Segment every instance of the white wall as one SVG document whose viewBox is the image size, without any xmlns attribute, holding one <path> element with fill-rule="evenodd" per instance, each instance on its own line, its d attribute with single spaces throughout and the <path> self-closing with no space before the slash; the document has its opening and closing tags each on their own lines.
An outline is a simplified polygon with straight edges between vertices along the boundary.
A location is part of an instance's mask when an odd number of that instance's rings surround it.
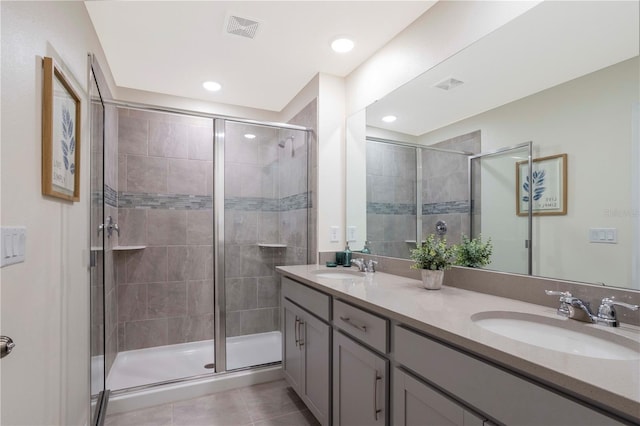
<svg viewBox="0 0 640 426">
<path fill-rule="evenodd" d="M 343 249 L 345 244 L 344 236 L 345 228 L 345 186 L 344 181 L 345 159 L 345 98 L 344 79 L 326 74 L 319 74 L 318 115 L 319 119 L 318 140 L 318 251 L 333 251 Z M 341 239 L 338 243 L 330 242 L 329 233 L 330 226 L 339 226 L 341 231 Z"/>
<path fill-rule="evenodd" d="M 89 404 L 89 275 L 87 265 L 89 214 L 89 136 L 87 90 L 88 74 L 87 70 L 88 52 L 95 52 L 104 69 L 106 64 L 83 2 L 2 2 L 1 7 L 1 83 L 2 89 L 1 146 L 1 221 L 2 226 L 23 225 L 27 227 L 26 263 L 6 267 L 0 270 L 0 289 L 2 305 L 0 331 L 14 339 L 17 345 L 13 353 L 0 361 L 0 371 L 2 403 L 0 423 L 8 425 L 86 424 L 90 421 Z M 82 98 L 81 168 L 81 201 L 74 204 L 41 196 L 41 148 L 42 56 L 51 56 L 58 60 Z"/>
<path fill-rule="evenodd" d="M 429 144 L 480 129 L 482 133 L 482 148 L 484 152 L 529 141 L 534 143 L 534 158 L 564 153 L 568 153 L 568 213 L 564 216 L 534 217 L 534 275 L 590 282 L 603 282 L 609 285 L 629 287 L 631 280 L 633 246 L 632 241 L 632 220 L 638 220 L 631 203 L 632 185 L 637 186 L 637 181 L 632 183 L 632 146 L 633 106 L 637 104 L 640 91 L 638 57 L 618 64 L 435 131 L 421 137 L 421 142 Z M 500 218 L 512 221 L 515 208 L 515 200 L 508 196 L 501 202 L 485 203 L 484 193 L 482 203 L 483 214 L 482 231 L 488 235 L 500 233 Z M 588 243 L 588 228 L 617 228 L 619 243 L 614 245 Z M 483 181 L 483 193 L 487 189 Z"/>
</svg>

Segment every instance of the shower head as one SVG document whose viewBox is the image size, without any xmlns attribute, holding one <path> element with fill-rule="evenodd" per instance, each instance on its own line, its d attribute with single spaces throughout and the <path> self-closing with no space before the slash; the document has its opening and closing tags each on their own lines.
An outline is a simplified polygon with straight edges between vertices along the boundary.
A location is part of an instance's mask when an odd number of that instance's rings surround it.
<svg viewBox="0 0 640 426">
<path fill-rule="evenodd" d="M 288 139 L 289 141 L 290 139 L 293 146 L 294 137 L 292 136 L 288 136 L 288 137 L 280 141 L 278 145 L 280 148 L 284 148 Z"/>
</svg>

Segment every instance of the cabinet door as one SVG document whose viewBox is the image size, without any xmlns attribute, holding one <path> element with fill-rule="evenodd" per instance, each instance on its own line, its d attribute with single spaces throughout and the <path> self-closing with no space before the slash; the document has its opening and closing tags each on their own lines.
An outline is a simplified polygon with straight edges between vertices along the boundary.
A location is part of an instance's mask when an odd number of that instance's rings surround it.
<svg viewBox="0 0 640 426">
<path fill-rule="evenodd" d="M 388 415 L 387 402 L 387 361 L 339 332 L 334 332 L 333 357 L 334 355 L 333 368 L 334 379 L 333 386 L 333 414 L 334 426 L 370 426 L 387 424 L 386 419 Z"/>
<path fill-rule="evenodd" d="M 395 368 L 393 374 L 393 403 L 394 425 L 401 426 L 422 426 L 427 425 L 450 426 L 483 426 L 484 419 L 465 409 L 454 401 L 446 397 L 428 385 L 414 378 L 400 369 Z"/>
<path fill-rule="evenodd" d="M 401 426 L 420 426 L 425 425 L 458 426 L 464 426 L 464 411 L 461 407 L 423 383 L 415 379 L 399 369 L 395 367 L 393 381 L 393 398 L 394 425 Z"/>
<path fill-rule="evenodd" d="M 330 417 L 329 407 L 330 395 L 330 326 L 326 324 L 306 312 L 302 319 L 301 332 L 299 345 L 303 347 L 303 364 L 302 397 L 309 409 L 322 425 L 328 425 Z"/>
<path fill-rule="evenodd" d="M 285 299 L 282 304 L 282 323 L 283 345 L 283 359 L 282 363 L 284 376 L 288 383 L 300 394 L 302 390 L 303 352 L 303 346 L 299 346 L 300 338 L 301 319 L 303 311 L 289 301 Z"/>
</svg>

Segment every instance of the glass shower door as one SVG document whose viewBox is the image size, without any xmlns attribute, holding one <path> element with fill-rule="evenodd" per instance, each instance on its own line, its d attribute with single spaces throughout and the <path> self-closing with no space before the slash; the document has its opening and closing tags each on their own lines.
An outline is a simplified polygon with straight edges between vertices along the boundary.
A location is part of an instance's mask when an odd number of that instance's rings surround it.
<svg viewBox="0 0 640 426">
<path fill-rule="evenodd" d="M 105 223 L 104 216 L 104 130 L 105 110 L 94 72 L 93 66 L 91 66 L 90 106 L 91 122 L 90 155 L 90 188 L 91 194 L 90 207 L 90 356 L 91 381 L 90 383 L 91 401 L 96 404 L 94 419 L 95 425 L 101 412 L 102 396 L 105 390 L 106 375 L 105 362 L 105 314 L 104 236 L 100 226 Z"/>
<path fill-rule="evenodd" d="M 218 311 L 222 321 L 220 335 L 216 337 L 216 349 L 218 372 L 223 364 L 226 370 L 234 370 L 281 361 L 280 306 L 280 280 L 274 268 L 279 265 L 307 264 L 308 248 L 308 153 L 306 132 L 301 130 L 221 120 L 215 126 L 225 130 L 216 137 L 217 152 L 216 165 L 219 179 L 216 188 L 216 201 L 218 208 L 217 233 L 220 237 L 217 255 L 217 290 Z M 218 342 L 225 344 L 224 356 Z"/>
<path fill-rule="evenodd" d="M 530 142 L 514 147 L 501 149 L 494 152 L 478 154 L 469 158 L 469 186 L 471 206 L 470 217 L 471 238 L 482 236 L 483 241 L 491 238 L 493 249 L 492 261 L 487 268 L 498 271 L 531 275 L 532 263 L 532 219 L 530 210 L 526 216 L 519 216 L 516 211 L 516 172 L 519 166 L 529 170 L 532 146 Z"/>
</svg>

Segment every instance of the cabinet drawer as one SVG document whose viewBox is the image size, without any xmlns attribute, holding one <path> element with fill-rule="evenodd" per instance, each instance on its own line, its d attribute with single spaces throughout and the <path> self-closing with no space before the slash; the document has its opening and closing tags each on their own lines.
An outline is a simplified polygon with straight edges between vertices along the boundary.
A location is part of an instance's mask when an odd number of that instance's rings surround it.
<svg viewBox="0 0 640 426">
<path fill-rule="evenodd" d="M 333 304 L 334 314 L 334 325 L 338 327 L 345 332 L 383 353 L 388 353 L 387 337 L 388 333 L 388 321 L 384 319 L 338 300 L 334 300 Z"/>
<path fill-rule="evenodd" d="M 309 287 L 305 285 L 292 280 L 286 277 L 282 277 L 282 297 L 284 297 L 303 307 L 315 315 L 326 321 L 330 321 L 330 296 Z"/>
<path fill-rule="evenodd" d="M 462 401 L 504 424 L 536 425 L 620 425 L 620 423 L 580 404 L 508 372 L 400 326 L 394 326 L 394 337 L 393 348 L 396 361 Z"/>
</svg>

